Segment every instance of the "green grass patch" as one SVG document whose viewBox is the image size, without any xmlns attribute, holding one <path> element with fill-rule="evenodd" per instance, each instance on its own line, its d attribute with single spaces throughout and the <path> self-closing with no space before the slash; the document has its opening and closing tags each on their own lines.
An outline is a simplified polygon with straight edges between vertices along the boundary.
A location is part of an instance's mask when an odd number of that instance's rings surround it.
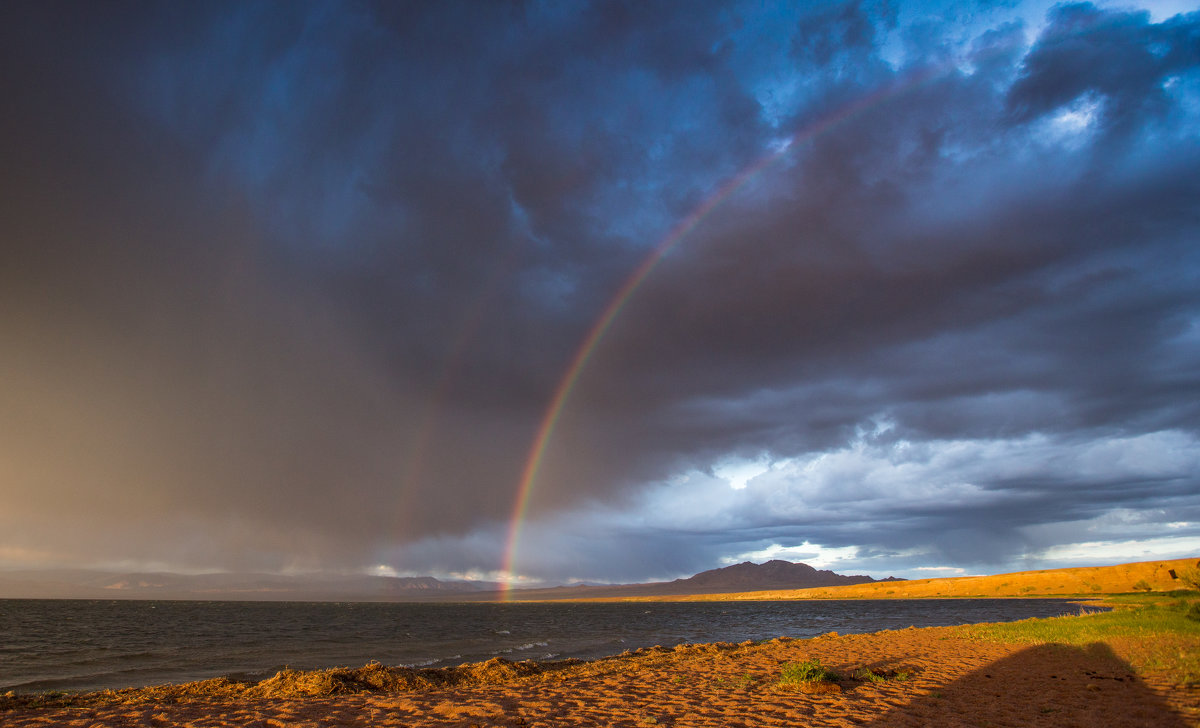
<svg viewBox="0 0 1200 728">
<path fill-rule="evenodd" d="M 960 628 L 965 636 L 972 639 L 1021 644 L 1059 644 L 1082 646 L 1098 643 L 1106 644 L 1139 670 L 1165 671 L 1181 684 L 1200 684 L 1200 592 L 1177 591 L 1166 594 L 1124 594 L 1105 597 L 1103 602 L 1111 611 L 1089 613 L 1085 606 L 1080 615 L 1024 620 L 1018 622 L 966 625 Z"/>
<path fill-rule="evenodd" d="M 819 659 L 813 658 L 796 663 L 788 663 L 782 667 L 779 681 L 780 685 L 797 685 L 827 681 L 837 681 L 841 679 L 839 675 L 825 667 L 821 664 Z"/>
<path fill-rule="evenodd" d="M 1195 605 L 1200 604 L 1200 593 L 1192 593 L 1193 599 L 1164 598 L 1148 595 L 1119 595 L 1107 600 L 1113 608 L 1105 612 L 1087 612 L 1086 607 L 1083 614 L 1041 619 L 1029 619 L 1016 622 L 967 625 L 962 628 L 971 636 L 997 641 L 1036 644 L 1054 643 L 1084 645 L 1118 636 L 1139 637 L 1172 634 L 1200 637 L 1200 621 L 1188 620 L 1187 615 Z"/>
</svg>

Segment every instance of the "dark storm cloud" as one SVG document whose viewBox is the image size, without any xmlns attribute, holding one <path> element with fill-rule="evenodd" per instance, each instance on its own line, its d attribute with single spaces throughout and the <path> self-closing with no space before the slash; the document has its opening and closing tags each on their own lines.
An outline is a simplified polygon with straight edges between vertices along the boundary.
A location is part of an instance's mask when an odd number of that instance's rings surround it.
<svg viewBox="0 0 1200 728">
<path fill-rule="evenodd" d="M 1169 111 L 1170 102 L 1162 83 L 1169 76 L 1194 67 L 1200 59 L 1195 16 L 1180 16 L 1158 25 L 1151 25 L 1148 12 L 1104 12 L 1089 3 L 1056 6 L 1051 12 L 1049 26 L 1024 60 L 1021 76 L 1009 93 L 1009 104 L 1019 118 L 1028 119 L 1056 109 L 1088 93 L 1095 94 L 1103 100 L 1105 123 L 1118 127 L 1127 124 L 1138 126 L 1157 115 Z"/>
<path fill-rule="evenodd" d="M 1152 509 L 1194 512 L 1198 353 L 1196 116 L 1198 15 L 1153 22 L 1146 13 L 1076 5 L 1055 7 L 1034 35 L 1002 6 L 979 11 L 831 2 L 806 11 L 751 5 L 600 2 L 568 6 L 506 3 L 12 5 L 3 11 L 3 184 L 0 311 L 5 520 L 8 560 L 122 561 L 223 568 L 356 567 L 382 562 L 403 570 L 482 573 L 500 567 L 506 521 L 535 430 L 574 353 L 627 278 L 678 222 L 794 134 L 794 146 L 721 200 L 635 290 L 582 372 L 552 439 L 534 492 L 525 566 L 531 575 L 623 580 L 674 575 L 775 545 L 857 549 L 870 563 L 1001 563 L 1054 545 L 1047 523 L 1073 533 L 1113 512 L 1131 513 L 1121 537 L 1152 532 Z M 715 470 L 724 460 L 765 458 L 776 466 L 736 492 Z M 1144 462 L 1108 475 L 1074 467 L 1106 448 Z M 971 548 L 950 548 L 956 533 L 974 534 Z M 978 468 L 950 457 L 974 452 Z"/>
</svg>

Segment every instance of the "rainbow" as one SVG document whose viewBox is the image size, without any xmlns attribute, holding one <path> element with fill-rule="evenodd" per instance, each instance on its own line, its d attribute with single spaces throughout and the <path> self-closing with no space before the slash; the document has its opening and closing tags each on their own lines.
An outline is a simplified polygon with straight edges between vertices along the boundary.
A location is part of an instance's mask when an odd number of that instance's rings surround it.
<svg viewBox="0 0 1200 728">
<path fill-rule="evenodd" d="M 765 169 L 786 155 L 798 145 L 811 140 L 841 123 L 886 100 L 939 74 L 943 67 L 931 67 L 909 75 L 804 126 L 755 162 L 726 181 L 667 233 L 621 286 L 593 325 L 572 358 L 543 415 L 522 469 L 514 506 L 509 523 L 502 573 L 507 578 L 501 591 L 501 600 L 508 600 L 514 578 L 522 528 L 536 480 L 547 449 L 565 405 L 576 385 L 584 368 L 616 318 L 660 261 L 669 253 L 717 207 Z"/>
</svg>

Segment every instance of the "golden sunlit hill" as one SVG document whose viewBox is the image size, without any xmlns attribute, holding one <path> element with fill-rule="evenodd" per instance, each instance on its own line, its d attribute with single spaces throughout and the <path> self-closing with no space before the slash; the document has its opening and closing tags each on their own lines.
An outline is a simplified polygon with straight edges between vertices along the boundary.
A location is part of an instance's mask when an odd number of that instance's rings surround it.
<svg viewBox="0 0 1200 728">
<path fill-rule="evenodd" d="M 1141 562 L 1099 567 L 1084 567 L 1020 572 L 988 576 L 974 576 L 876 582 L 838 586 L 696 595 L 674 595 L 627 597 L 622 600 L 637 601 L 667 600 L 678 601 L 833 599 L 1030 597 L 1037 596 L 1092 595 L 1198 588 L 1196 583 L 1188 584 L 1188 578 L 1200 579 L 1200 558 Z"/>
</svg>

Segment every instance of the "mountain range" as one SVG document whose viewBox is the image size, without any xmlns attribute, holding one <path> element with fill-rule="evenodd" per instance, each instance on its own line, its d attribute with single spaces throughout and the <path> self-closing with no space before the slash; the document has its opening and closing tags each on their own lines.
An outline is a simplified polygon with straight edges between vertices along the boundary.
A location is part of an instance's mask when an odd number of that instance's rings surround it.
<svg viewBox="0 0 1200 728">
<path fill-rule="evenodd" d="M 702 572 L 690 577 L 672 581 L 622 585 L 577 585 L 540 589 L 514 590 L 509 598 L 515 600 L 613 598 L 694 595 L 838 586 L 900 580 L 892 576 L 880 581 L 865 575 L 843 575 L 827 570 L 818 570 L 810 565 L 779 560 L 772 560 L 762 564 L 746 562 Z"/>
<path fill-rule="evenodd" d="M 306 576 L 223 573 L 189 575 L 170 573 L 144 572 L 129 573 L 85 570 L 0 571 L 0 598 L 168 599 L 318 601 L 484 601 L 498 599 L 502 585 L 494 582 L 444 581 L 432 577 L 346 576 Z M 617 585 L 576 585 L 510 591 L 508 599 L 526 600 L 670 596 L 821 587 L 871 583 L 877 580 L 865 575 L 841 575 L 800 563 L 775 560 L 762 564 L 746 562 L 666 582 Z"/>
</svg>

